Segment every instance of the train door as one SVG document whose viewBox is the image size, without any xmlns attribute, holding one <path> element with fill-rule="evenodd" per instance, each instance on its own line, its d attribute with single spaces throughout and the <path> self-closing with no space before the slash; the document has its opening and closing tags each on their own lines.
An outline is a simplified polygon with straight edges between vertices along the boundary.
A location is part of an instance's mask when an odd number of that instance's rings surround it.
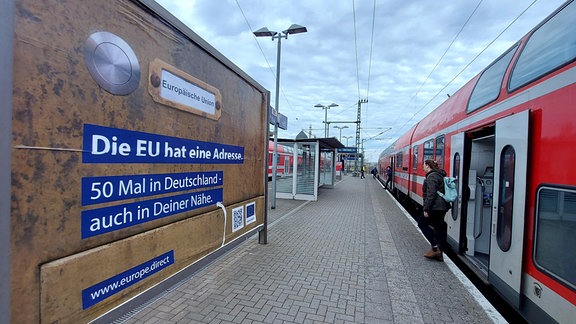
<svg viewBox="0 0 576 324">
<path fill-rule="evenodd" d="M 468 167 L 465 182 L 467 185 L 466 197 L 464 206 L 466 215 L 465 220 L 465 239 L 466 255 L 487 278 L 488 274 L 490 257 L 490 235 L 492 202 L 493 174 L 495 154 L 495 130 L 494 126 L 486 126 L 469 134 L 470 138 L 469 147 L 466 158 Z"/>
<path fill-rule="evenodd" d="M 463 189 L 462 191 L 463 182 L 459 180 L 463 177 L 464 138 L 464 133 L 460 133 L 452 136 L 451 138 L 450 155 L 452 169 L 449 175 L 457 178 L 458 199 L 451 205 L 453 205 L 452 209 L 448 212 L 446 219 L 448 226 L 448 242 L 455 251 L 459 251 L 460 242 L 461 222 L 462 195 Z"/>
<path fill-rule="evenodd" d="M 527 168 L 528 128 L 529 111 L 525 111 L 496 121 L 494 180 L 491 232 L 490 263 L 488 280 L 515 306 L 519 308 L 520 300 L 520 291 L 522 272 L 522 261 L 524 238 L 524 224 Z"/>
<path fill-rule="evenodd" d="M 292 174 L 292 165 L 291 161 L 293 161 L 293 152 L 294 152 L 293 148 L 286 146 L 284 148 L 285 152 L 285 154 L 283 157 L 283 162 L 284 176 L 288 176 Z"/>
<path fill-rule="evenodd" d="M 395 155 L 391 155 L 390 160 L 390 165 L 392 173 L 391 178 L 390 186 L 389 190 L 393 193 L 395 192 L 395 180 L 394 182 L 395 176 Z"/>
</svg>

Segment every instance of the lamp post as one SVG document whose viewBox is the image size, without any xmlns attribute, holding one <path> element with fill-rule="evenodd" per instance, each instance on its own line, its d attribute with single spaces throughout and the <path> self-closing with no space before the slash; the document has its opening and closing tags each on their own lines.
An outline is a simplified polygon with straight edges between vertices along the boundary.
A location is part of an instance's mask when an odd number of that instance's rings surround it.
<svg viewBox="0 0 576 324">
<path fill-rule="evenodd" d="M 335 126 L 333 127 L 339 129 L 340 133 L 339 134 L 339 140 L 341 143 L 342 135 L 342 129 L 349 128 L 348 126 Z"/>
<path fill-rule="evenodd" d="M 329 134 L 329 129 L 327 121 L 327 110 L 331 108 L 332 107 L 336 107 L 339 105 L 334 103 L 333 103 L 327 106 L 326 106 L 319 104 L 318 104 L 313 107 L 321 108 L 325 110 L 325 121 L 324 119 L 325 127 L 325 138 L 328 138 Z"/>
<path fill-rule="evenodd" d="M 307 32 L 307 28 L 297 24 L 292 24 L 288 29 L 281 32 L 271 31 L 266 27 L 261 28 L 253 33 L 257 37 L 271 37 L 273 42 L 276 38 L 278 40 L 277 51 L 276 81 L 275 106 L 277 117 L 279 112 L 279 98 L 280 76 L 281 41 L 282 38 L 288 39 L 288 34 L 294 34 Z M 273 151 L 272 174 L 272 201 L 271 208 L 276 209 L 276 186 L 277 164 L 277 151 L 278 129 L 278 122 L 276 118 L 274 122 L 274 142 Z"/>
<path fill-rule="evenodd" d="M 343 136 L 346 140 L 346 147 L 348 147 L 348 140 L 351 138 L 353 138 L 353 136 Z"/>
</svg>

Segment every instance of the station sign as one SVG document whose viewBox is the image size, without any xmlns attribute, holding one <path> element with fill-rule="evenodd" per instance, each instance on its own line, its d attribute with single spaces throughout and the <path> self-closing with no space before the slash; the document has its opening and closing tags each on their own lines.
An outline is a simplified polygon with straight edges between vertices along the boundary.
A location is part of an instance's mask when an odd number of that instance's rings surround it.
<svg viewBox="0 0 576 324">
<path fill-rule="evenodd" d="M 337 148 L 337 153 L 355 153 L 357 152 L 357 148 L 355 147 L 345 147 L 343 148 Z"/>
<path fill-rule="evenodd" d="M 278 111 L 270 106 L 269 107 L 268 112 L 270 125 L 271 124 L 273 125 L 277 122 L 279 128 L 285 130 L 287 130 L 288 119 L 287 116 L 277 112 Z"/>
</svg>

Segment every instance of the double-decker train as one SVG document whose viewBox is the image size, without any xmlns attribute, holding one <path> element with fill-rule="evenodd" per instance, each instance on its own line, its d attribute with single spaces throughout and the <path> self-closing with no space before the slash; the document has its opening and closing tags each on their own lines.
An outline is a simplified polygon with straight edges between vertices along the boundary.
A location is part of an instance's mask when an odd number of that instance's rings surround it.
<svg viewBox="0 0 576 324">
<path fill-rule="evenodd" d="M 449 175 L 457 178 L 459 197 L 447 215 L 449 245 L 482 279 L 486 281 L 529 322 L 550 323 L 575 323 L 576 316 L 576 1 L 568 1 L 427 116 L 411 128 L 379 156 L 379 167 L 381 174 L 389 164 L 393 169 L 393 192 L 397 197 L 422 205 L 422 185 L 425 178 L 423 163 L 426 159 L 434 159 Z"/>
<path fill-rule="evenodd" d="M 290 146 L 279 144 L 277 144 L 277 161 L 276 172 L 277 176 L 282 176 L 291 174 L 292 172 L 294 158 L 293 157 L 293 148 Z M 270 140 L 268 146 L 268 178 L 270 179 L 273 174 L 273 158 L 274 142 Z"/>
<path fill-rule="evenodd" d="M 294 169 L 294 147 L 293 145 L 277 143 L 277 160 L 276 173 L 277 177 L 292 176 Z M 274 142 L 271 140 L 269 140 L 268 147 L 268 162 L 267 160 L 268 175 L 269 181 L 272 177 L 273 173 L 273 158 Z M 297 157 L 297 164 L 301 166 L 303 162 L 302 154 L 302 150 L 298 150 L 296 155 Z M 321 155 L 319 158 L 319 166 L 320 170 L 324 170 L 324 157 Z M 306 160 L 306 163 L 310 163 L 311 160 Z M 298 168 L 301 170 L 301 167 Z"/>
</svg>

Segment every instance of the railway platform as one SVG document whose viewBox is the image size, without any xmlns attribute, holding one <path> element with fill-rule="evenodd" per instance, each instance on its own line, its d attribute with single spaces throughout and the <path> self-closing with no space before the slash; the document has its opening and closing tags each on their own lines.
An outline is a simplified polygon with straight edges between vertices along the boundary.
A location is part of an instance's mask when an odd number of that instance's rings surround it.
<svg viewBox="0 0 576 324">
<path fill-rule="evenodd" d="M 396 203 L 394 199 L 370 176 L 364 178 L 346 176 L 332 189 L 321 189 L 318 201 L 276 200 L 276 208 L 268 211 L 268 244 L 259 244 L 257 235 L 250 238 L 183 281 L 147 303 L 116 320 L 115 323 L 490 323 L 506 323 L 500 315 L 465 278 L 446 255 L 443 262 L 428 260 L 421 255 L 430 247 L 414 223 Z"/>
</svg>

